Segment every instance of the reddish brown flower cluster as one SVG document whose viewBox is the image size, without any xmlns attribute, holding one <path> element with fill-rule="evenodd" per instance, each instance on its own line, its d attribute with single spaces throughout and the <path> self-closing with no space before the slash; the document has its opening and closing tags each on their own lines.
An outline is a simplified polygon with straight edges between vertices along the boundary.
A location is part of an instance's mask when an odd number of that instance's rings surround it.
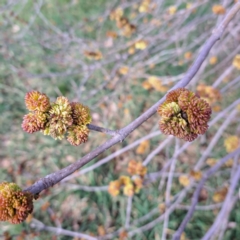
<svg viewBox="0 0 240 240">
<path fill-rule="evenodd" d="M 14 224 L 17 224 L 22 222 L 26 219 L 28 215 L 32 213 L 33 209 L 33 196 L 31 193 L 27 192 L 23 192 L 19 186 L 14 183 L 10 183 L 4 182 L 0 184 L 0 221 L 8 221 Z"/>
<path fill-rule="evenodd" d="M 32 133 L 38 131 L 42 131 L 45 135 L 49 135 L 56 139 L 63 139 L 65 134 L 65 133 L 69 133 L 67 139 L 71 144 L 76 146 L 87 141 L 89 132 L 89 130 L 86 125 L 91 122 L 91 117 L 89 108 L 77 102 L 70 103 L 68 99 L 62 96 L 57 98 L 55 102 L 51 104 L 48 97 L 44 94 L 37 91 L 32 91 L 26 94 L 25 99 L 26 106 L 30 113 L 24 116 L 22 126 L 23 130 L 29 133 Z"/>
<path fill-rule="evenodd" d="M 165 102 L 158 107 L 158 112 L 161 117 L 160 124 L 160 129 L 164 134 L 173 135 L 179 138 L 183 139 L 187 141 L 192 141 L 197 138 L 198 134 L 203 134 L 207 131 L 208 127 L 207 123 L 210 119 L 211 113 L 211 109 L 208 103 L 204 100 L 200 98 L 192 92 L 188 90 L 183 88 L 178 89 L 174 90 L 167 94 Z"/>
</svg>

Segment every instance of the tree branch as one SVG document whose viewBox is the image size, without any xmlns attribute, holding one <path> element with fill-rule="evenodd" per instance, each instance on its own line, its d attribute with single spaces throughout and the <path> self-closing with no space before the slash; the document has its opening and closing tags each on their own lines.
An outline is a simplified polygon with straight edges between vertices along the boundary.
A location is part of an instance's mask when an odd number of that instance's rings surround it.
<svg viewBox="0 0 240 240">
<path fill-rule="evenodd" d="M 144 113 L 128 125 L 118 131 L 119 134 L 115 135 L 110 139 L 92 151 L 76 162 L 63 169 L 51 174 L 50 174 L 36 182 L 31 186 L 25 189 L 25 191 L 28 191 L 34 194 L 37 194 L 46 189 L 56 184 L 89 162 L 100 154 L 114 145 L 118 143 L 123 141 L 126 137 L 143 123 L 155 113 L 159 105 L 163 103 L 165 99 L 165 96 L 157 102 Z M 237 2 L 234 6 L 229 12 L 222 22 L 216 29 L 212 34 L 210 38 L 206 41 L 199 54 L 197 58 L 185 75 L 170 91 L 181 87 L 185 87 L 192 79 L 198 71 L 214 44 L 219 40 L 228 24 L 233 18 L 240 9 L 240 2 Z"/>
<path fill-rule="evenodd" d="M 237 199 L 234 199 L 234 192 L 236 188 L 238 185 L 240 177 L 240 164 L 237 168 L 237 170 L 234 176 L 231 180 L 231 184 L 228 190 L 228 192 L 223 205 L 218 215 L 214 221 L 214 222 L 202 239 L 203 240 L 209 240 L 217 230 L 217 232 L 219 231 L 219 227 L 223 224 L 223 218 L 227 223 L 222 225 L 227 225 L 228 217 Z"/>
</svg>

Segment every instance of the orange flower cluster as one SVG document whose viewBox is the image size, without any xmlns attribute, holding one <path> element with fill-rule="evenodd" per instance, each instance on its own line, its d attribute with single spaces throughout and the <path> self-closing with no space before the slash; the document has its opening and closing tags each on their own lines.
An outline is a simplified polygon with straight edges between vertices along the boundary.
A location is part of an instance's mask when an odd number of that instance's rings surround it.
<svg viewBox="0 0 240 240">
<path fill-rule="evenodd" d="M 108 191 L 112 196 L 116 196 L 120 194 L 121 187 L 123 190 L 124 195 L 128 196 L 132 196 L 135 194 L 133 193 L 138 193 L 143 186 L 143 181 L 144 177 L 147 172 L 147 168 L 142 165 L 142 164 L 135 161 L 136 160 L 131 160 L 128 165 L 128 173 L 134 176 L 131 178 L 128 176 L 120 176 L 119 179 L 114 181 L 110 182 L 109 186 Z"/>
<path fill-rule="evenodd" d="M 130 23 L 128 19 L 129 18 L 124 17 L 124 13 L 122 9 L 120 8 L 117 9 L 111 12 L 110 17 L 110 19 L 115 21 L 118 28 L 121 29 L 122 29 L 123 33 L 124 36 L 129 37 L 134 33 L 136 32 L 136 26 Z"/>
<path fill-rule="evenodd" d="M 217 15 L 221 15 L 225 14 L 226 10 L 223 6 L 218 4 L 219 5 L 214 5 L 212 8 L 212 12 Z"/>
<path fill-rule="evenodd" d="M 208 103 L 204 100 L 200 98 L 192 92 L 188 90 L 183 88 L 179 88 L 170 92 L 167 94 L 165 102 L 158 107 L 158 112 L 161 117 L 161 119 L 159 123 L 161 131 L 165 134 L 169 135 L 173 135 L 179 138 L 183 139 L 187 141 L 192 141 L 197 138 L 198 134 L 203 134 L 207 131 L 208 127 L 207 123 L 210 119 L 211 115 L 211 109 Z"/>
<path fill-rule="evenodd" d="M 24 221 L 31 212 L 32 214 L 33 208 L 33 196 L 31 193 L 27 192 L 23 192 L 21 188 L 16 184 L 14 183 L 10 183 L 4 182 L 0 184 L 0 221 L 8 221 L 14 224 L 18 224 Z"/>
<path fill-rule="evenodd" d="M 221 99 L 221 95 L 219 91 L 211 86 L 208 86 L 204 84 L 201 84 L 197 86 L 197 92 L 200 96 L 202 98 L 206 101 L 211 105 L 215 104 L 215 103 Z"/>
<path fill-rule="evenodd" d="M 128 165 L 128 166 L 127 170 L 130 175 L 138 175 L 143 178 L 146 175 L 147 171 L 147 167 L 143 166 L 141 162 L 136 162 L 135 160 L 131 160 Z"/>
<path fill-rule="evenodd" d="M 26 94 L 25 99 L 26 106 L 30 113 L 24 116 L 22 126 L 23 130 L 29 133 L 32 133 L 38 131 L 42 131 L 45 135 L 49 135 L 56 139 L 63 139 L 65 133 L 68 133 L 67 139 L 72 145 L 76 146 L 87 141 L 89 132 L 89 130 L 86 125 L 91 122 L 91 117 L 89 108 L 77 102 L 70 103 L 68 99 L 62 96 L 57 98 L 55 102 L 51 104 L 48 97 L 44 94 L 37 91 L 32 91 Z"/>
</svg>

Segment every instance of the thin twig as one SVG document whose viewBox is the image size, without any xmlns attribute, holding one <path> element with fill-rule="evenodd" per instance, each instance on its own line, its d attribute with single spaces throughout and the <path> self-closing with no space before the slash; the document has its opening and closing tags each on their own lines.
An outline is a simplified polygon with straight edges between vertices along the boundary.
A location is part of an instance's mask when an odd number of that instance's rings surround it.
<svg viewBox="0 0 240 240">
<path fill-rule="evenodd" d="M 234 193 L 235 190 L 239 182 L 240 176 L 240 166 L 238 166 L 237 170 L 234 176 L 231 181 L 230 188 L 229 186 L 228 192 L 223 205 L 218 215 L 213 224 L 207 232 L 202 239 L 203 240 L 209 240 L 216 230 L 218 230 L 221 225 L 223 219 L 226 220 L 229 218 L 225 216 L 227 215 L 228 216 L 233 206 L 234 205 L 232 201 Z"/>
<path fill-rule="evenodd" d="M 106 128 L 100 127 L 92 124 L 88 124 L 87 126 L 89 130 L 97 131 L 100 132 L 105 133 L 112 136 L 116 136 L 118 133 L 118 131 L 111 130 Z"/>
<path fill-rule="evenodd" d="M 196 206 L 198 202 L 199 197 L 201 190 L 205 183 L 208 179 L 210 177 L 229 159 L 240 153 L 240 148 L 237 149 L 237 150 L 225 156 L 225 157 L 218 161 L 218 163 L 208 170 L 203 177 L 199 183 L 196 189 L 192 198 L 192 202 L 191 207 L 188 212 L 181 224 L 176 232 L 173 237 L 173 240 L 179 240 L 181 235 L 185 228 L 187 224 L 190 220 L 194 212 Z"/>
<path fill-rule="evenodd" d="M 222 205 L 222 203 L 219 203 L 215 204 L 203 206 L 199 205 L 201 206 L 196 206 L 195 210 L 205 211 L 214 210 L 220 208 Z M 184 210 L 188 210 L 192 207 L 191 206 L 183 205 L 179 205 L 175 208 L 178 209 Z"/>
<path fill-rule="evenodd" d="M 204 152 L 194 168 L 194 170 L 199 170 L 202 166 L 205 160 L 209 155 L 212 151 L 214 147 L 217 143 L 218 141 L 222 136 L 222 134 L 232 121 L 235 117 L 238 112 L 237 108 L 236 110 L 235 108 L 228 116 L 223 123 L 219 128 L 215 135 L 212 139 L 207 148 Z"/>
<path fill-rule="evenodd" d="M 238 76 L 238 77 L 234 79 L 234 80 L 230 82 L 220 90 L 220 92 L 221 94 L 225 92 L 230 88 L 234 86 L 234 85 L 239 83 L 240 81 L 240 76 Z"/>
<path fill-rule="evenodd" d="M 131 215 L 132 207 L 132 201 L 133 197 L 131 196 L 127 198 L 127 204 L 126 213 L 125 228 L 127 229 L 129 227 Z"/>
<path fill-rule="evenodd" d="M 52 227 L 44 225 L 43 223 L 38 220 L 35 219 L 34 218 L 30 224 L 31 227 L 40 231 L 45 231 L 52 232 L 57 235 L 62 235 L 74 237 L 81 238 L 83 238 L 87 240 L 97 240 L 97 238 L 90 236 L 86 234 L 81 233 L 67 230 L 60 228 Z"/>
<path fill-rule="evenodd" d="M 86 186 L 75 184 L 67 183 L 63 183 L 60 185 L 64 185 L 62 186 L 67 187 L 68 190 L 82 190 L 88 192 L 95 192 L 106 191 L 108 190 L 108 186 Z"/>
<path fill-rule="evenodd" d="M 174 173 L 177 159 L 178 158 L 174 157 L 170 167 L 170 169 L 167 183 L 166 192 L 166 198 L 165 203 L 166 207 L 170 202 L 171 190 L 172 185 L 173 173 Z M 166 212 L 164 220 L 162 235 L 162 240 L 164 240 L 166 239 L 168 223 L 169 221 L 169 216 L 168 212 Z M 179 139 L 176 139 L 175 149 L 175 153 L 178 152 L 179 148 Z"/>
<path fill-rule="evenodd" d="M 234 157 L 233 164 L 231 171 L 231 179 L 232 179 L 236 171 L 237 167 L 239 163 L 238 164 L 239 156 L 240 155 L 237 155 Z"/>
<path fill-rule="evenodd" d="M 227 68 L 224 72 L 225 73 L 222 73 L 220 77 L 213 83 L 212 87 L 217 88 L 224 79 L 229 75 L 230 75 L 234 68 L 232 65 L 231 66 Z"/>
<path fill-rule="evenodd" d="M 146 231 L 154 227 L 155 225 L 164 220 L 165 216 L 165 214 L 171 214 L 175 209 L 178 204 L 183 200 L 186 195 L 188 191 L 188 189 L 185 189 L 179 196 L 177 200 L 169 206 L 169 207 L 165 212 L 165 213 L 160 216 L 152 221 L 136 229 L 129 232 L 128 235 L 130 237 L 131 237 L 144 231 Z"/>
<path fill-rule="evenodd" d="M 151 152 L 143 162 L 143 165 L 146 166 L 153 158 L 155 156 L 166 147 L 166 145 L 170 143 L 173 139 L 173 138 L 174 137 L 170 136 L 167 138 L 162 142 L 161 143 L 158 147 Z"/>
</svg>

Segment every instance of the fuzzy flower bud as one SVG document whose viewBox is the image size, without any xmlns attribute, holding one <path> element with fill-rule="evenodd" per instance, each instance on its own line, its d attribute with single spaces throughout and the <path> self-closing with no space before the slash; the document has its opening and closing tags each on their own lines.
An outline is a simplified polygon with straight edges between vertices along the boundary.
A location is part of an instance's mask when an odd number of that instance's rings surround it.
<svg viewBox="0 0 240 240">
<path fill-rule="evenodd" d="M 56 139 L 62 139 L 67 130 L 68 127 L 72 125 L 73 121 L 72 115 L 71 117 L 72 111 L 71 106 L 67 98 L 63 97 L 58 97 L 56 101 L 52 106 L 49 112 L 50 116 L 49 126 L 48 131 L 51 136 Z"/>
<path fill-rule="evenodd" d="M 211 109 L 209 105 L 205 100 L 201 99 L 196 95 L 192 92 L 188 90 L 183 88 L 179 88 L 170 92 L 166 97 L 166 101 L 158 107 L 158 112 L 161 117 L 160 124 L 160 129 L 164 134 L 173 135 L 179 138 L 183 139 L 187 141 L 193 141 L 199 134 L 203 134 L 207 131 L 208 127 L 207 123 L 210 119 L 211 113 Z"/>
<path fill-rule="evenodd" d="M 25 131 L 29 133 L 32 133 L 44 129 L 45 124 L 47 121 L 47 116 L 46 114 L 42 112 L 37 112 L 31 112 L 23 117 L 22 128 Z"/>
<path fill-rule="evenodd" d="M 80 103 L 76 102 L 72 102 L 71 104 L 72 110 L 73 123 L 76 125 L 86 125 L 90 123 L 92 119 L 91 118 L 90 112 L 89 108 L 85 106 Z"/>
<path fill-rule="evenodd" d="M 0 184 L 0 221 L 8 221 L 14 224 L 17 224 L 23 222 L 32 211 L 33 209 L 33 196 L 31 193 L 27 192 L 23 192 L 20 187 L 15 184 L 16 183 L 10 183 L 4 182 Z"/>
<path fill-rule="evenodd" d="M 68 131 L 68 135 L 67 139 L 70 143 L 72 145 L 77 146 L 81 144 L 81 143 L 85 143 L 88 139 L 89 129 L 84 125 L 79 126 L 75 125 L 74 125 L 70 127 Z"/>
<path fill-rule="evenodd" d="M 26 106 L 29 111 L 36 111 L 47 112 L 50 108 L 50 102 L 48 97 L 44 94 L 37 91 L 30 91 L 32 92 L 28 92 L 25 97 L 25 102 Z"/>
</svg>

